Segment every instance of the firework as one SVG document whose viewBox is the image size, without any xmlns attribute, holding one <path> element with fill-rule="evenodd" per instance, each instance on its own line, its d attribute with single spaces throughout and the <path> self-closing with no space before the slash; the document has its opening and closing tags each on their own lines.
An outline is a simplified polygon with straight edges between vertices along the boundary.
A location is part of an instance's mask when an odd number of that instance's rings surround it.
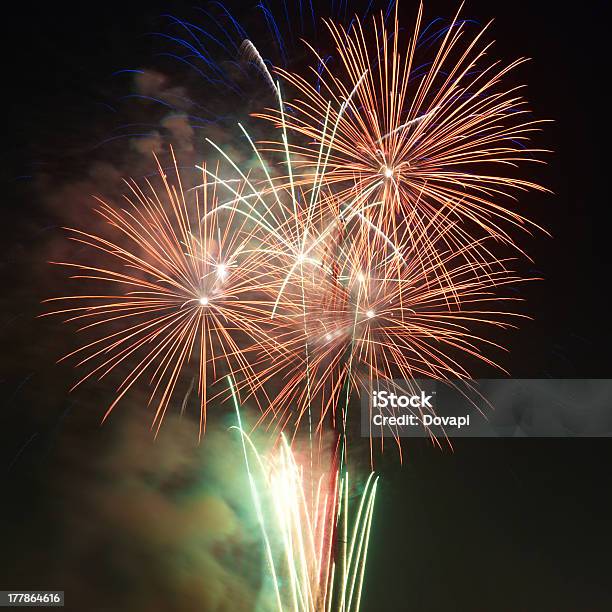
<svg viewBox="0 0 612 612">
<path fill-rule="evenodd" d="M 104 419 L 136 382 L 144 378 L 152 388 L 149 403 L 156 403 L 153 425 L 158 429 L 173 396 L 191 378 L 187 393 L 192 392 L 196 378 L 200 410 L 200 435 L 204 432 L 210 385 L 228 372 L 248 385 L 255 377 L 249 362 L 249 355 L 280 351 L 263 328 L 270 316 L 270 298 L 265 296 L 275 272 L 272 263 L 257 243 L 245 217 L 236 215 L 234 205 L 218 202 L 215 186 L 205 181 L 196 189 L 184 191 L 175 160 L 173 180 L 158 166 L 163 189 L 157 191 L 148 180 L 146 192 L 133 181 L 127 182 L 130 192 L 125 209 L 100 201 L 96 211 L 108 224 L 110 237 L 69 229 L 70 239 L 83 246 L 87 262 L 52 262 L 76 271 L 71 278 L 78 280 L 82 289 L 94 284 L 98 292 L 53 298 L 47 301 L 68 304 L 47 314 L 67 316 L 67 322 L 79 322 L 80 330 L 96 337 L 64 357 L 77 359 L 77 365 L 89 369 L 75 387 L 91 377 L 104 378 L 116 370 L 120 379 L 116 397 L 106 412 Z M 195 373 L 189 363 L 196 360 Z"/>
<path fill-rule="evenodd" d="M 539 129 L 541 121 L 533 120 L 518 87 L 504 89 L 502 83 L 509 73 L 526 60 L 520 59 L 506 65 L 484 61 L 491 45 L 482 42 L 486 26 L 472 39 L 457 16 L 443 34 L 432 58 L 427 53 L 436 37 L 420 35 L 421 5 L 412 37 L 402 37 L 396 9 L 394 24 L 389 28 L 384 17 L 372 18 L 371 29 L 357 19 L 347 28 L 326 20 L 336 54 L 332 70 L 311 46 L 316 63 L 314 84 L 304 76 L 278 67 L 277 72 L 296 94 L 283 109 L 274 108 L 256 115 L 304 136 L 307 143 L 291 147 L 299 164 L 294 181 L 311 185 L 313 168 L 318 163 L 321 144 L 327 151 L 323 180 L 340 200 L 364 201 L 364 215 L 388 235 L 400 231 L 421 233 L 441 216 L 457 221 L 441 238 L 446 248 L 459 251 L 484 235 L 517 248 L 509 229 L 516 226 L 525 229 L 536 227 L 508 204 L 519 191 L 544 189 L 536 183 L 501 173 L 504 169 L 535 161 L 541 150 L 529 147 L 530 136 Z M 434 232 L 431 239 L 421 245 L 421 256 L 429 257 L 439 249 L 440 234 Z M 474 263 L 487 263 L 490 255 L 482 248 L 463 251 Z M 285 143 L 266 142 L 272 150 L 284 150 Z"/>
<path fill-rule="evenodd" d="M 521 315 L 504 310 L 501 305 L 518 299 L 504 296 L 499 292 L 503 286 L 525 280 L 503 268 L 501 262 L 487 274 L 475 274 L 474 268 L 462 260 L 464 252 L 440 253 L 440 261 L 424 267 L 410 248 L 399 245 L 406 261 L 396 255 L 393 248 L 383 249 L 372 235 L 358 225 L 346 231 L 345 243 L 333 259 L 338 268 L 326 270 L 319 266 L 302 280 L 302 285 L 284 293 L 302 305 L 303 312 L 283 321 L 285 335 L 288 322 L 292 320 L 294 335 L 283 358 L 278 360 L 275 374 L 284 384 L 262 416 L 275 419 L 279 430 L 300 426 L 302 418 L 315 410 L 317 431 L 324 432 L 327 416 L 335 428 L 337 419 L 344 422 L 351 395 L 370 397 L 381 380 L 431 378 L 439 380 L 470 377 L 464 357 L 479 359 L 491 366 L 496 366 L 484 349 L 499 346 L 486 338 L 487 326 L 512 327 Z M 447 267 L 446 280 L 441 283 L 436 278 L 441 266 Z M 304 286 L 304 298 L 299 294 Z"/>
<path fill-rule="evenodd" d="M 103 418 L 138 384 L 147 385 L 156 433 L 177 398 L 182 398 L 182 412 L 196 395 L 201 438 L 211 402 L 233 398 L 252 500 L 261 532 L 272 591 L 272 607 L 280 612 L 355 612 L 359 611 L 378 480 L 372 472 L 356 500 L 351 499 L 347 455 L 349 407 L 356 397 L 371 398 L 379 383 L 412 385 L 419 378 L 467 379 L 473 359 L 496 367 L 488 349 L 503 349 L 489 335 L 491 328 L 511 328 L 522 315 L 512 312 L 516 297 L 505 297 L 502 288 L 527 280 L 514 271 L 505 246 L 515 247 L 512 231 L 536 227 L 507 203 L 521 191 L 543 187 L 499 171 L 535 159 L 540 151 L 527 144 L 540 122 L 531 119 L 519 89 L 504 89 L 500 83 L 523 59 L 507 65 L 485 63 L 484 30 L 466 42 L 466 26 L 456 17 L 438 38 L 421 33 L 422 6 L 412 36 L 402 44 L 396 10 L 392 27 L 381 14 L 370 31 L 357 18 L 348 29 L 333 21 L 325 22 L 338 56 L 332 70 L 314 48 L 316 81 L 278 67 L 276 73 L 295 96 L 287 101 L 258 49 L 236 23 L 243 44 L 235 46 L 236 57 L 252 64 L 277 98 L 277 105 L 259 114 L 270 134 L 259 144 L 238 124 L 250 161 L 243 165 L 221 146 L 205 138 L 219 161 L 200 165 L 197 183 L 185 187 L 175 159 L 170 174 L 157 162 L 160 186 L 127 181 L 129 192 L 122 207 L 99 200 L 96 212 L 106 224 L 104 233 L 68 229 L 70 239 L 79 245 L 78 258 L 54 263 L 70 270 L 79 288 L 73 295 L 52 298 L 53 314 L 75 324 L 87 340 L 65 357 L 85 370 L 75 387 L 90 379 L 116 379 L 115 395 Z M 268 426 L 274 433 L 272 451 L 260 452 L 241 422 L 240 404 L 252 400 L 259 410 L 256 426 Z M 177 42 L 208 64 L 209 57 L 188 37 Z M 420 59 L 434 39 L 437 48 L 428 64 Z M 232 79 L 211 79 L 235 90 Z M 305 459 L 299 455 L 301 440 L 307 439 Z M 370 430 L 370 463 L 374 463 L 373 438 Z M 176 22 L 192 35 L 192 25 Z"/>
<path fill-rule="evenodd" d="M 265 554 L 274 593 L 275 608 L 279 611 L 315 612 L 336 610 L 340 612 L 359 611 L 378 479 L 371 473 L 359 497 L 356 510 L 349 500 L 349 475 L 345 470 L 341 477 L 339 470 L 330 470 L 315 478 L 314 474 L 306 472 L 283 435 L 278 446 L 268 453 L 260 453 L 248 434 L 243 430 L 238 401 L 234 395 L 235 406 L 253 503 L 264 542 Z"/>
</svg>

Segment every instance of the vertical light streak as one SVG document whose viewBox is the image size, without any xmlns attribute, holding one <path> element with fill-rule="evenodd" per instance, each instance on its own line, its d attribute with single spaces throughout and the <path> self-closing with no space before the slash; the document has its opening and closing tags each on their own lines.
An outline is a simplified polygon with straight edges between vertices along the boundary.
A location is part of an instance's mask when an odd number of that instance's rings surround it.
<svg viewBox="0 0 612 612">
<path fill-rule="evenodd" d="M 228 375 L 227 380 L 233 397 L 239 431 L 252 499 L 263 540 L 267 564 L 274 587 L 275 599 L 279 612 L 318 612 L 336 610 L 340 612 L 358 612 L 365 568 L 366 547 L 371 525 L 371 510 L 374 504 L 377 479 L 370 475 L 365 484 L 355 515 L 351 517 L 350 510 L 348 473 L 339 479 L 337 471 L 325 473 L 320 477 L 314 500 L 309 500 L 305 487 L 306 479 L 303 467 L 299 465 L 286 438 L 282 437 L 279 446 L 264 454 L 260 453 L 244 429 L 234 383 Z M 340 576 L 336 572 L 336 561 L 331 554 L 334 540 L 340 544 L 337 560 L 341 568 Z M 258 471 L 254 473 L 250 456 L 254 457 Z M 265 504 L 273 511 L 269 515 L 264 512 Z M 330 487 L 330 491 L 322 492 L 325 486 Z M 352 525 L 349 540 L 349 521 Z M 332 504 L 327 502 L 331 494 Z"/>
</svg>

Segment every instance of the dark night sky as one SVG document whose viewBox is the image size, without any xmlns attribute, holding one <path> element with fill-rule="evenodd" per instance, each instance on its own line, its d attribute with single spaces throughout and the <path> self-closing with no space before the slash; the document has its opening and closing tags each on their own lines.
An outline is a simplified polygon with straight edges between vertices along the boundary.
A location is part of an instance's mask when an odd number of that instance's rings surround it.
<svg viewBox="0 0 612 612">
<path fill-rule="evenodd" d="M 76 179 L 98 153 L 83 144 L 104 137 L 106 108 L 116 100 L 117 85 L 110 75 L 118 69 L 154 65 L 159 41 L 146 33 L 163 29 L 162 13 L 193 16 L 192 3 L 156 1 L 120 3 L 14 5 L 12 18 L 4 20 L 4 151 L 2 167 L 4 255 L 0 270 L 4 277 L 0 324 L 2 396 L 0 470 L 3 482 L 2 526 L 10 536 L 0 563 L 0 589 L 39 587 L 45 561 L 61 555 L 70 530 L 56 530 L 49 493 L 65 462 L 89 460 L 57 449 L 79 437 L 82 451 L 103 447 L 105 434 L 97 425 L 100 413 L 86 408 L 86 395 L 67 403 L 66 392 L 72 376 L 68 368 L 54 366 L 62 331 L 34 318 L 48 286 L 39 262 L 47 258 L 45 245 L 60 222 L 44 201 L 36 176 L 42 172 L 63 184 Z M 364 595 L 364 610 L 560 611 L 612 609 L 612 589 L 609 584 L 612 446 L 608 440 L 553 439 L 469 440 L 458 440 L 453 452 L 436 450 L 420 442 L 407 449 L 405 464 L 399 468 L 395 454 L 385 458 Z M 499 358 L 516 378 L 612 378 L 609 290 L 611 212 L 604 138 L 609 107 L 602 88 L 609 70 L 605 49 L 603 2 L 585 2 L 567 9 L 557 2 L 469 2 L 464 14 L 483 22 L 494 16 L 495 55 L 507 60 L 523 54 L 534 59 L 520 71 L 535 116 L 553 119 L 537 143 L 553 150 L 548 166 L 534 170 L 534 176 L 553 191 L 554 195 L 526 194 L 520 209 L 552 233 L 521 240 L 535 262 L 531 268 L 545 279 L 522 291 L 533 319 L 505 338 L 509 354 Z M 426 4 L 427 17 L 452 15 L 456 4 L 433 0 Z M 407 23 L 414 13 L 414 3 L 403 1 Z M 103 587 L 85 571 L 93 592 Z M 147 573 L 139 580 L 155 579 Z"/>
</svg>

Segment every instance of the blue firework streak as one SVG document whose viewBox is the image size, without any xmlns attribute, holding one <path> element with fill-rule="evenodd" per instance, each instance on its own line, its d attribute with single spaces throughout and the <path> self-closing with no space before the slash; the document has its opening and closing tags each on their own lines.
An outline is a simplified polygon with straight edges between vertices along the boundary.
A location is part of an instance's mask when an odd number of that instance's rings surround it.
<svg viewBox="0 0 612 612">
<path fill-rule="evenodd" d="M 323 21 L 329 19 L 351 30 L 358 22 L 380 13 L 386 21 L 393 18 L 396 8 L 396 0 L 367 0 L 349 5 L 348 0 L 333 0 L 317 3 L 312 0 L 259 0 L 246 10 L 243 4 L 234 9 L 230 4 L 215 0 L 193 10 L 189 17 L 171 14 L 162 15 L 162 24 L 158 30 L 149 33 L 159 41 L 159 51 L 155 54 L 156 62 L 163 64 L 161 74 L 172 74 L 173 87 L 169 87 L 163 96 L 140 92 L 120 96 L 122 110 L 116 113 L 120 120 L 136 111 L 135 121 L 123 121 L 96 144 L 96 148 L 122 140 L 147 139 L 164 131 L 160 126 L 162 119 L 175 115 L 183 117 L 195 132 L 217 125 L 221 128 L 234 128 L 237 118 L 243 119 L 252 112 L 258 111 L 275 98 L 268 79 L 251 59 L 240 53 L 244 41 L 251 42 L 269 73 L 275 67 L 296 69 L 313 57 L 306 52 L 305 39 L 316 51 L 320 59 L 314 69 L 315 87 L 320 91 L 322 75 L 334 59 L 327 49 Z M 453 21 L 436 16 L 421 32 L 417 46 L 432 47 L 453 27 L 472 22 L 468 20 Z M 113 76 L 135 82 L 148 72 L 137 67 L 115 71 Z M 411 78 L 418 79 L 428 71 L 429 63 L 413 69 Z M 141 121 L 143 107 L 147 108 L 147 121 Z M 185 94 L 187 88 L 193 96 Z"/>
<path fill-rule="evenodd" d="M 395 0 L 380 4 L 372 0 L 363 3 L 361 7 L 349 6 L 348 0 L 335 0 L 315 8 L 313 0 L 301 0 L 297 2 L 261 0 L 246 11 L 241 7 L 240 16 L 225 3 L 214 1 L 195 9 L 191 18 L 170 14 L 163 15 L 166 28 L 149 34 L 158 38 L 161 44 L 156 57 L 172 61 L 176 68 L 185 69 L 209 94 L 212 88 L 217 95 L 244 101 L 251 100 L 257 87 L 258 75 L 240 55 L 240 47 L 245 40 L 252 41 L 270 71 L 273 66 L 290 67 L 303 58 L 305 49 L 302 40 L 307 40 L 319 50 L 319 30 L 323 19 L 331 19 L 350 28 L 356 19 L 362 19 L 376 11 L 382 11 L 388 18 L 393 12 Z M 165 112 L 184 112 L 185 106 L 196 107 L 189 121 L 197 128 L 216 122 L 225 124 L 230 117 L 216 107 L 201 107 L 192 100 L 161 99 L 151 96 L 133 94 L 122 97 L 124 101 L 141 99 L 161 106 Z M 114 76 L 134 78 L 143 74 L 143 70 L 130 68 L 117 71 Z M 123 137 L 142 134 L 131 134 L 128 126 L 120 126 Z M 328 62 L 332 57 L 321 50 L 322 63 Z M 325 68 L 321 63 L 317 70 L 321 74 Z"/>
</svg>

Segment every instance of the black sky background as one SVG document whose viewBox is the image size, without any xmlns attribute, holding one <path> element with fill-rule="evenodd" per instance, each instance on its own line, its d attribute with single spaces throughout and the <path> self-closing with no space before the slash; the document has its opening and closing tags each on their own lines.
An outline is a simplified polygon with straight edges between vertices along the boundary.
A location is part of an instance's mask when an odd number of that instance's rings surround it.
<svg viewBox="0 0 612 612">
<path fill-rule="evenodd" d="M 5 104 L 2 172 L 3 310 L 0 321 L 2 399 L 0 469 L 3 486 L 0 529 L 29 535 L 18 548 L 10 537 L 0 560 L 0 588 L 64 588 L 38 583 L 40 548 L 58 546 L 50 519 L 46 465 L 62 443 L 78 430 L 93 444 L 102 444 L 95 414 L 78 402 L 69 406 L 64 395 L 72 376 L 67 368 L 54 366 L 57 355 L 31 349 L 39 342 L 48 347 L 58 333 L 34 318 L 40 311 L 40 271 L 35 262 L 41 244 L 57 223 L 33 186 L 36 173 L 48 168 L 62 181 L 75 177 L 88 166 L 87 151 L 78 156 L 80 137 L 105 116 L 105 105 L 114 103 L 110 74 L 119 69 L 149 65 L 158 43 L 146 33 L 161 30 L 161 13 L 190 14 L 191 2 L 153 2 L 14 5 L 3 27 L 3 100 Z M 383 476 L 373 530 L 363 603 L 364 611 L 419 610 L 597 611 L 612 609 L 610 576 L 612 443 L 607 439 L 550 439 L 473 440 L 457 439 L 454 451 L 440 451 L 416 440 L 407 450 L 404 465 L 398 467 L 396 455 L 385 457 L 380 468 Z M 603 87 L 609 72 L 603 2 L 584 2 L 569 9 L 556 2 L 469 2 L 463 14 L 483 22 L 494 16 L 495 55 L 507 60 L 523 54 L 534 59 L 520 71 L 535 116 L 553 119 L 537 143 L 553 150 L 548 166 L 533 170 L 533 176 L 552 190 L 554 195 L 528 194 L 521 200 L 521 210 L 553 234 L 521 239 L 534 261 L 532 268 L 545 279 L 522 290 L 533 319 L 505 337 L 509 354 L 499 359 L 517 378 L 612 378 L 610 352 L 610 212 L 607 102 Z M 432 0 L 426 4 L 427 16 L 451 16 L 456 4 Z M 414 13 L 414 3 L 403 2 L 407 23 Z M 5 585 L 4 575 L 19 582 Z"/>
</svg>

